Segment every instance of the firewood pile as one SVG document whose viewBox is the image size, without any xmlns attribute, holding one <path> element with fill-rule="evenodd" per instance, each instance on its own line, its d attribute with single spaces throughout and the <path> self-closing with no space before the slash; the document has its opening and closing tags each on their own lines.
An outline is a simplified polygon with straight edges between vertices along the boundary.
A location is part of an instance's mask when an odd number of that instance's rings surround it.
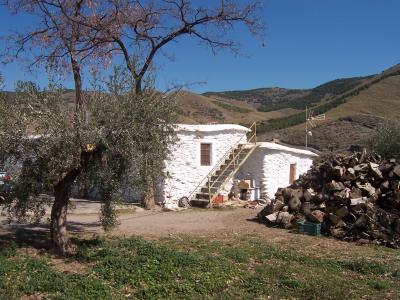
<svg viewBox="0 0 400 300">
<path fill-rule="evenodd" d="M 308 173 L 302 176 L 289 187 L 278 190 L 273 200 L 258 214 L 258 218 L 269 225 L 290 229 L 295 227 L 298 221 L 306 220 L 315 223 L 321 224 L 321 230 L 322 234 L 348 241 L 358 241 L 362 243 L 376 243 L 400 249 L 400 163 L 393 159 L 384 161 L 379 155 L 363 152 L 349 155 L 339 154 L 321 159 L 315 163 Z"/>
</svg>

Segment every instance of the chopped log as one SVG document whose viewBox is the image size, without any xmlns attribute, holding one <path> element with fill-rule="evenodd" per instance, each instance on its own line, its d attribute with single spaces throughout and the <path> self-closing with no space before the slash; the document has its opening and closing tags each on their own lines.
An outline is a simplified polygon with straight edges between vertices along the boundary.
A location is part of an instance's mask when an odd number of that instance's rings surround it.
<svg viewBox="0 0 400 300">
<path fill-rule="evenodd" d="M 341 182 L 337 182 L 334 180 L 331 181 L 331 182 L 326 185 L 327 190 L 330 191 L 341 191 L 345 189 L 345 187 L 343 183 Z"/>
<path fill-rule="evenodd" d="M 365 203 L 367 202 L 367 198 L 365 197 L 359 197 L 361 198 L 356 198 L 350 199 L 351 203 L 350 205 L 353 206 L 359 205 L 360 204 Z"/>
<path fill-rule="evenodd" d="M 383 177 L 382 173 L 379 169 L 379 164 L 374 163 L 370 162 L 369 165 L 371 171 L 376 178 L 382 179 Z"/>
<path fill-rule="evenodd" d="M 285 205 L 285 203 L 279 200 L 277 200 L 273 203 L 273 207 L 272 211 L 275 212 L 277 212 L 281 210 Z"/>
<path fill-rule="evenodd" d="M 368 222 L 367 216 L 364 214 L 360 216 L 353 225 L 353 228 L 364 228 L 367 224 L 367 220 Z"/>
<path fill-rule="evenodd" d="M 310 202 L 315 195 L 315 193 L 313 189 L 311 188 L 307 189 L 306 189 L 303 194 L 303 197 L 306 202 Z"/>
<path fill-rule="evenodd" d="M 277 213 L 270 214 L 266 216 L 265 215 L 265 219 L 266 219 L 268 223 L 273 224 L 275 224 L 277 220 L 278 213 L 276 212 Z"/>
<path fill-rule="evenodd" d="M 287 229 L 291 227 L 294 216 L 291 214 L 287 212 L 280 212 L 277 219 L 277 223 L 278 221 L 282 227 Z"/>
<path fill-rule="evenodd" d="M 393 173 L 399 178 L 400 178 L 400 165 L 396 165 L 393 169 Z"/>
<path fill-rule="evenodd" d="M 358 198 L 362 197 L 362 193 L 361 189 L 360 189 L 356 187 L 352 187 L 352 188 L 349 195 L 350 198 Z"/>
<path fill-rule="evenodd" d="M 316 223 L 322 223 L 324 220 L 325 215 L 322 211 L 318 210 L 313 210 L 307 217 L 309 221 Z"/>
<path fill-rule="evenodd" d="M 301 210 L 306 217 L 308 215 L 311 214 L 311 203 L 309 202 L 303 202 L 301 206 Z"/>
<path fill-rule="evenodd" d="M 344 217 L 348 214 L 348 210 L 347 206 L 343 206 L 335 211 L 335 215 L 339 217 L 339 218 L 343 218 Z"/>
<path fill-rule="evenodd" d="M 331 212 L 328 216 L 330 221 L 334 224 L 334 226 L 338 227 L 342 227 L 346 226 L 346 225 L 341 218 L 340 218 L 336 215 L 332 213 Z"/>
<path fill-rule="evenodd" d="M 288 204 L 291 211 L 299 211 L 301 206 L 301 202 L 299 198 L 297 197 L 293 197 L 290 199 Z"/>
<path fill-rule="evenodd" d="M 334 176 L 338 178 L 342 177 L 344 174 L 344 168 L 340 166 L 335 166 L 333 169 Z"/>
<path fill-rule="evenodd" d="M 338 154 L 323 158 L 314 164 L 307 174 L 303 175 L 288 188 L 279 189 L 275 196 L 275 200 L 262 211 L 264 222 L 286 228 L 290 228 L 295 220 L 301 220 L 305 218 L 312 222 L 322 224 L 324 233 L 348 241 L 364 240 L 389 246 L 400 248 L 400 165 L 394 160 L 383 160 L 379 155 L 364 153 L 356 153 L 352 155 Z"/>
</svg>

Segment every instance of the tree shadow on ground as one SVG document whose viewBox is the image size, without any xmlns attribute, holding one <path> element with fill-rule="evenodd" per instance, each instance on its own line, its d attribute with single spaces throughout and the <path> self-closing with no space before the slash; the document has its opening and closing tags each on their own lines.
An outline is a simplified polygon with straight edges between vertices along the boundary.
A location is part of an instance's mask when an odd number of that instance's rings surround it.
<svg viewBox="0 0 400 300">
<path fill-rule="evenodd" d="M 0 251 L 8 247 L 13 244 L 15 244 L 19 247 L 31 247 L 40 250 L 51 250 L 51 245 L 49 225 L 41 223 L 39 224 L 15 224 L 6 226 L 2 225 L 0 227 Z M 71 241 L 75 244 L 84 242 L 78 242 L 82 239 L 73 236 L 84 232 L 95 233 L 99 226 L 97 222 L 88 223 L 74 222 L 68 222 L 68 233 L 72 234 Z"/>
</svg>

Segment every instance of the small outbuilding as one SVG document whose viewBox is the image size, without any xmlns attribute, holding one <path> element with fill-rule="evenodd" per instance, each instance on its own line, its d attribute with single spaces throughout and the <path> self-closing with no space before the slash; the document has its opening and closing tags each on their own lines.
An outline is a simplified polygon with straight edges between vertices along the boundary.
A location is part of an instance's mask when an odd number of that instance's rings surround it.
<svg viewBox="0 0 400 300">
<path fill-rule="evenodd" d="M 243 198 L 250 195 L 249 199 L 256 199 L 263 196 L 272 198 L 279 187 L 285 187 L 289 185 L 312 166 L 313 159 L 318 155 L 310 151 L 272 142 L 256 142 L 256 128 L 254 123 L 250 128 L 239 125 L 229 124 L 188 125 L 180 124 L 175 127 L 178 141 L 172 148 L 170 157 L 165 163 L 166 177 L 158 190 L 157 200 L 168 208 L 174 208 L 178 206 L 179 200 L 185 197 L 189 200 L 207 203 L 213 202 L 218 198 L 229 195 L 233 187 L 238 188 L 238 183 L 242 185 L 239 189 Z"/>
</svg>

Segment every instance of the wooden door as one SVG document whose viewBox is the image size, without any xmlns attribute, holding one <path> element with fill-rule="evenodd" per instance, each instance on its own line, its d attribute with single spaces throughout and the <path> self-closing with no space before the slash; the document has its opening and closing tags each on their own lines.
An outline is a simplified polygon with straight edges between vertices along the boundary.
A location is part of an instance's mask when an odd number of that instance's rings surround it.
<svg viewBox="0 0 400 300">
<path fill-rule="evenodd" d="M 201 143 L 200 154 L 200 162 L 201 166 L 210 166 L 211 164 L 211 157 L 212 153 L 211 144 L 209 143 Z"/>
<path fill-rule="evenodd" d="M 291 184 L 295 181 L 296 177 L 296 164 L 290 164 L 290 169 L 289 180 L 289 184 Z"/>
</svg>

